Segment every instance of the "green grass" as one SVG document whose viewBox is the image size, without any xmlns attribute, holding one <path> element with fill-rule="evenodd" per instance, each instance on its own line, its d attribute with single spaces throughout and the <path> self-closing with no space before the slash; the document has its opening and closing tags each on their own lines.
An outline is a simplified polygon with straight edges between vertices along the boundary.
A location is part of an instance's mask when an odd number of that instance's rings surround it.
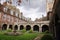
<svg viewBox="0 0 60 40">
<path fill-rule="evenodd" d="M 37 37 L 39 33 L 27 33 L 27 32 L 22 35 L 16 36 L 10 36 L 2 34 L 6 31 L 3 32 L 2 30 L 0 33 L 0 40 L 32 40 L 36 37 Z"/>
</svg>

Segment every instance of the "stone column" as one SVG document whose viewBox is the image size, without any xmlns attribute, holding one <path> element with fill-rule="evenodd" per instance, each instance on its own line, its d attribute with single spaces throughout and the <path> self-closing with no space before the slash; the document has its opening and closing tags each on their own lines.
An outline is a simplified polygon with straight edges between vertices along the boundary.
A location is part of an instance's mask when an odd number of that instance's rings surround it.
<svg viewBox="0 0 60 40">
<path fill-rule="evenodd" d="M 24 25 L 24 29 L 26 29 L 26 25 Z"/>
<path fill-rule="evenodd" d="M 9 29 L 9 25 L 7 25 L 7 31 Z"/>
<path fill-rule="evenodd" d="M 18 24 L 18 30 L 20 30 L 20 26 Z"/>
<path fill-rule="evenodd" d="M 13 25 L 12 29 L 13 28 L 14 31 L 14 26 L 16 25 Z"/>
<path fill-rule="evenodd" d="M 39 32 L 42 32 L 42 27 L 39 27 Z"/>
<path fill-rule="evenodd" d="M 31 26 L 31 30 L 33 31 L 33 26 Z"/>
</svg>

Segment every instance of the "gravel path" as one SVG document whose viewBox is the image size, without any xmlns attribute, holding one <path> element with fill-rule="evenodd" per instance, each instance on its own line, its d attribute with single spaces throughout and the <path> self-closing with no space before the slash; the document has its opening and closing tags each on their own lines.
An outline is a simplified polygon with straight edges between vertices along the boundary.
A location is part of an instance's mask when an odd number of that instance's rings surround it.
<svg viewBox="0 0 60 40">
<path fill-rule="evenodd" d="M 37 36 L 34 40 L 40 40 L 43 35 L 44 34 L 41 34 Z"/>
</svg>

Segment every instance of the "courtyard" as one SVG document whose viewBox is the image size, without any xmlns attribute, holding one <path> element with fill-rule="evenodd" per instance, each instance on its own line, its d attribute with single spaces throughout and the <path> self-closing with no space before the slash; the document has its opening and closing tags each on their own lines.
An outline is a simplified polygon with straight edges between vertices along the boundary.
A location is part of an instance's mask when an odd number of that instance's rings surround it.
<svg viewBox="0 0 60 40">
<path fill-rule="evenodd" d="M 56 4 L 56 5 L 55 4 L 55 0 L 50 0 L 52 1 L 46 0 L 0 0 L 0 40 L 48 40 L 59 39 L 60 34 L 58 33 L 60 33 L 59 30 L 60 27 L 57 27 L 55 27 L 55 16 L 54 12 L 56 13 L 60 12 L 59 11 L 60 6 L 59 5 Z M 58 14 L 57 16 L 56 16 L 58 20 L 60 18 Z M 56 7 L 53 7 L 57 5 L 57 6 L 59 6 L 57 10 L 57 8 L 58 7 L 54 8 Z M 60 26 L 60 24 L 59 22 L 59 26 Z M 54 11 L 56 10 L 57 12 Z M 57 23 L 56 24 L 60 21 L 57 22 L 56 20 Z"/>
<path fill-rule="evenodd" d="M 41 33 L 36 31 L 34 33 L 33 31 L 25 31 L 25 30 L 22 30 L 22 31 L 15 31 L 23 34 L 19 34 L 19 35 L 14 35 L 15 33 L 13 35 L 7 35 L 6 33 L 13 32 L 10 30 L 7 31 L 6 29 L 5 31 L 0 31 L 0 40 L 42 40 L 42 38 L 43 38 L 43 40 L 46 40 L 47 39 L 48 40 L 49 39 L 49 40 L 53 40 L 51 39 L 52 37 L 49 36 L 49 35 L 51 35 L 51 33 L 48 33 L 48 31 L 46 31 Z M 48 35 L 48 36 L 46 36 L 46 38 L 43 36 Z M 44 38 L 43 37 L 44 37 Z"/>
<path fill-rule="evenodd" d="M 16 36 L 7 35 L 3 34 L 7 31 L 0 31 L 0 40 L 33 40 L 41 33 L 37 32 L 35 33 L 30 33 L 26 32 L 20 35 Z"/>
</svg>

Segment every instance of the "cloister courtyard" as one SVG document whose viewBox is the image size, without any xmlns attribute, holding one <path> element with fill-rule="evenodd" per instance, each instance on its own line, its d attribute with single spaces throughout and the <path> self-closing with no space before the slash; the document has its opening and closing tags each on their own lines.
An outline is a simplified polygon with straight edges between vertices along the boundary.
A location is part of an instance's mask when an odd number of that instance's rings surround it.
<svg viewBox="0 0 60 40">
<path fill-rule="evenodd" d="M 59 36 L 60 35 L 59 32 L 59 28 L 60 28 L 57 24 L 60 24 L 58 23 L 59 21 L 60 23 L 59 18 L 60 18 L 59 15 L 55 14 L 59 12 L 59 10 L 60 6 L 56 4 L 55 5 L 55 1 L 57 3 L 59 2 L 55 0 L 0 0 L 0 40 L 53 40 L 57 39 L 55 40 L 60 39 Z M 56 17 L 57 20 L 56 20 L 55 19 L 55 15 Z M 58 8 L 57 10 L 57 6 L 59 6 Z M 56 25 L 57 27 L 54 26 Z M 58 20 L 58 22 L 56 21 Z M 55 24 L 55 20 L 56 22 Z M 55 12 L 56 11 L 58 12 Z"/>
<path fill-rule="evenodd" d="M 47 34 L 48 35 L 52 35 L 50 33 L 44 32 L 42 33 L 34 31 L 36 32 L 34 32 L 30 30 L 31 31 L 25 31 L 25 28 L 24 30 L 18 31 L 16 31 L 16 36 L 15 33 L 14 34 L 12 30 L 8 30 L 0 31 L 0 40 L 41 40 L 42 37 Z M 10 35 L 10 33 L 11 33 L 11 34 Z M 19 33 L 19 34 L 18 35 L 18 33 Z"/>
<path fill-rule="evenodd" d="M 7 26 L 7 24 L 3 24 L 2 26 L 2 30 L 9 30 L 7 29 L 16 30 L 20 30 L 18 31 L 25 29 L 27 30 L 25 31 L 33 30 L 33 31 L 44 32 L 47 30 L 49 30 L 49 26 L 48 25 L 44 25 L 40 28 L 38 25 L 34 25 L 32 28 L 30 25 L 26 25 L 26 27 L 23 26 L 25 25 L 19 25 L 21 26 L 15 25 L 14 27 L 11 25 Z M 40 30 L 41 31 L 39 31 L 39 30 Z"/>
</svg>

